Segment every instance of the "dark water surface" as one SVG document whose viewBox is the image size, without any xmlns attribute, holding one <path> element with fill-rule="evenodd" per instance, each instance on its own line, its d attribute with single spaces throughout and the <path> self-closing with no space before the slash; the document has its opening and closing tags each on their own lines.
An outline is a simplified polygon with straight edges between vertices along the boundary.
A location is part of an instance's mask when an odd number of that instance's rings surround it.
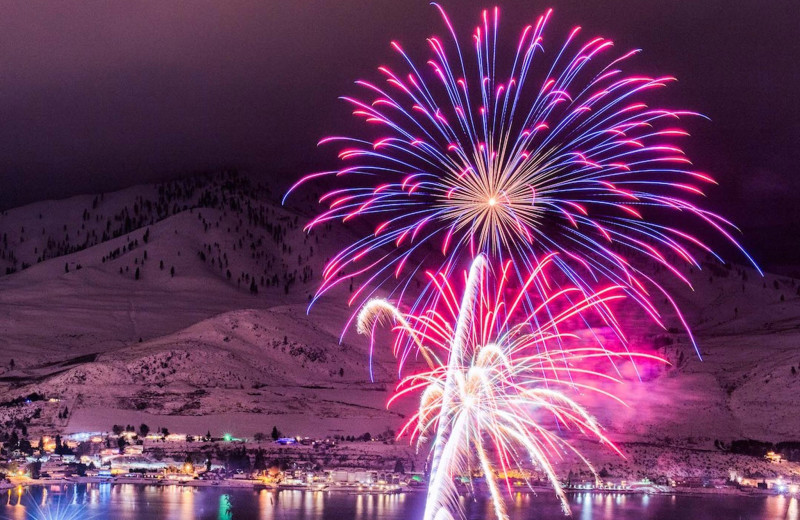
<svg viewBox="0 0 800 520">
<path fill-rule="evenodd" d="M 3 491 L 0 495 L 0 519 L 19 520 L 67 520 L 100 519 L 123 520 L 312 520 L 415 520 L 421 518 L 425 493 L 389 495 L 350 494 L 343 492 L 284 491 L 280 492 L 213 488 L 187 488 L 176 486 L 145 486 L 125 484 L 104 484 L 51 486 Z M 698 496 L 595 494 L 578 493 L 570 495 L 573 518 L 581 520 L 800 520 L 800 504 L 796 498 L 780 496 L 763 496 L 753 497 L 713 495 Z M 509 514 L 513 520 L 564 519 L 558 503 L 552 495 L 542 493 L 537 495 L 517 494 L 509 502 Z M 468 520 L 493 518 L 487 501 L 464 500 Z"/>
</svg>

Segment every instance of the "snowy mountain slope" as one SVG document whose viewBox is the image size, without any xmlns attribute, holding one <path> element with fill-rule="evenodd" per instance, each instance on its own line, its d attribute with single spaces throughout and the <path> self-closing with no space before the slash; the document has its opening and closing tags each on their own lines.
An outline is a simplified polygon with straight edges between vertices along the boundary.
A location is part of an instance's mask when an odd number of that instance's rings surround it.
<svg viewBox="0 0 800 520">
<path fill-rule="evenodd" d="M 69 430 L 106 429 L 112 424 L 144 422 L 204 429 L 223 424 L 230 430 L 261 431 L 279 420 L 299 433 L 397 428 L 413 401 L 386 412 L 385 403 L 394 381 L 394 363 L 386 349 L 378 348 L 371 384 L 366 340 L 349 331 L 340 345 L 338 338 L 352 310 L 345 307 L 349 289 L 343 286 L 305 312 L 325 262 L 348 237 L 340 227 L 309 235 L 302 233 L 306 200 L 295 210 L 271 204 L 268 192 L 251 179 L 227 173 L 174 184 L 171 188 L 140 186 L 98 198 L 87 196 L 9 210 L 0 219 L 6 265 L 17 270 L 0 278 L 0 391 L 11 397 L 37 390 L 63 398 L 70 406 Z M 747 437 L 769 440 L 794 440 L 800 421 L 792 412 L 800 370 L 800 304 L 796 280 L 771 275 L 761 278 L 752 269 L 704 262 L 702 271 L 685 269 L 694 291 L 652 266 L 653 273 L 672 292 L 693 327 L 704 358 L 701 362 L 667 305 L 662 305 L 667 329 L 659 329 L 629 301 L 618 309 L 634 350 L 662 352 L 672 363 L 672 367 L 640 367 L 639 377 L 630 369 L 624 386 L 615 390 L 630 407 L 596 407 L 597 416 L 618 438 L 632 441 L 701 443 Z M 67 226 L 70 236 L 95 237 L 78 250 L 48 247 L 48 241 L 30 235 L 40 222 L 46 238 Z M 58 256 L 37 261 L 44 249 Z M 137 212 L 142 216 L 128 226 L 124 220 Z"/>
<path fill-rule="evenodd" d="M 668 331 L 660 331 L 646 322 L 637 322 L 637 330 L 649 330 L 650 346 L 655 345 L 674 365 L 658 377 L 641 383 L 630 382 L 620 394 L 631 407 L 607 420 L 613 430 L 633 438 L 686 439 L 709 444 L 715 439 L 725 440 L 751 438 L 771 441 L 796 440 L 800 419 L 794 412 L 800 372 L 800 303 L 795 279 L 767 274 L 762 278 L 753 269 L 736 266 L 707 265 L 703 271 L 686 269 L 685 273 L 692 283 L 692 291 L 668 278 L 663 278 L 692 326 L 702 358 L 698 356 L 673 316 L 667 318 Z"/>
<path fill-rule="evenodd" d="M 310 276 L 321 270 L 325 252 L 319 245 L 315 253 L 316 237 L 298 231 L 298 215 L 267 203 L 251 199 L 247 183 L 243 183 L 242 190 L 227 196 L 227 203 L 217 203 L 218 209 L 204 207 L 188 208 L 154 223 L 77 252 L 40 262 L 0 279 L 1 346 L 7 357 L 15 359 L 18 368 L 26 366 L 30 355 L 33 363 L 75 356 L 170 333 L 227 310 L 307 301 L 314 287 Z M 8 212 L 3 218 L 0 235 L 9 235 L 4 229 L 22 227 L 17 224 L 40 212 L 39 203 Z M 55 204 L 48 216 L 52 222 L 80 213 L 69 206 L 85 203 L 90 197 L 75 197 Z M 121 192 L 140 201 L 146 186 Z M 108 194 L 104 200 L 119 200 L 121 194 Z M 9 256 L 24 257 L 16 248 Z M 88 225 L 87 232 L 97 234 L 99 230 Z M 215 185 L 212 179 L 206 192 L 213 192 Z"/>
<path fill-rule="evenodd" d="M 363 377 L 367 370 L 365 352 L 346 343 L 338 346 L 336 336 L 313 323 L 318 318 L 298 317 L 296 307 L 288 306 L 269 310 L 250 310 L 232 311 L 198 323 L 180 332 L 129 347 L 117 349 L 98 356 L 94 362 L 73 367 L 50 378 L 37 388 L 80 404 L 80 408 L 105 410 L 104 415 L 126 423 L 143 414 L 163 416 L 226 416 L 232 413 L 259 415 L 285 429 L 297 423 L 298 433 L 310 428 L 316 433 L 355 433 L 344 426 L 376 422 L 388 427 L 399 419 L 396 411 L 388 412 L 384 408 L 393 375 L 376 365 L 376 384 Z M 78 413 L 70 423 L 70 428 L 80 430 L 92 427 L 97 418 L 91 414 L 83 421 Z M 170 426 L 170 417 L 160 417 L 150 421 Z M 230 423 L 228 431 L 242 432 L 242 428 Z M 338 320 L 344 318 L 341 312 L 335 313 Z M 300 423 L 305 420 L 309 423 L 304 429 Z"/>
<path fill-rule="evenodd" d="M 295 423 L 314 416 L 328 418 L 332 428 L 360 423 L 362 419 L 397 420 L 397 413 L 385 411 L 386 391 L 393 382 L 389 353 L 375 359 L 372 384 L 365 343 L 338 342 L 350 312 L 341 293 L 320 301 L 310 317 L 305 313 L 315 278 L 335 247 L 298 230 L 298 214 L 258 199 L 242 189 L 217 208 L 189 207 L 131 232 L 73 253 L 43 261 L 0 278 L 0 349 L 6 355 L 0 369 L 0 387 L 8 398 L 37 391 L 73 402 L 72 419 L 81 417 L 81 410 L 108 410 L 98 421 L 124 421 L 126 414 L 142 415 L 275 414 L 294 417 Z M 57 203 L 49 218 L 56 220 L 82 214 L 69 206 L 87 203 L 92 197 L 78 197 Z M 12 216 L 24 222 L 41 209 L 38 204 L 8 212 L 4 222 L 10 227 L 23 227 L 7 223 Z M 141 193 L 158 191 L 142 187 L 104 196 L 106 200 L 145 199 Z M 90 419 L 70 425 L 78 430 L 92 425 L 98 415 L 90 414 Z"/>
</svg>

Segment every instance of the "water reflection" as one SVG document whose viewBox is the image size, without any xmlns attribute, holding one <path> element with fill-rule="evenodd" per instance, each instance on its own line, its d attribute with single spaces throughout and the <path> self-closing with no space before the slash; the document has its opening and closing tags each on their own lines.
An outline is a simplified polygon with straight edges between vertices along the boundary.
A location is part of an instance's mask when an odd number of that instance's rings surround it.
<svg viewBox="0 0 800 520">
<path fill-rule="evenodd" d="M 0 492 L 0 520 L 65 520 L 93 518 L 120 520 L 352 520 L 407 520 L 421 517 L 424 504 L 424 493 L 388 495 L 322 491 L 274 491 L 210 487 L 196 488 L 173 485 L 153 486 L 97 484 L 68 484 L 27 489 L 15 488 Z M 644 520 L 684 520 L 688 518 L 752 520 L 800 520 L 800 503 L 795 497 L 777 496 L 694 496 L 632 495 L 621 493 L 596 494 L 581 492 L 569 495 L 574 516 L 582 520 L 614 520 L 634 518 Z M 516 492 L 509 497 L 509 514 L 512 520 L 542 520 L 563 518 L 558 501 L 549 492 L 543 491 L 538 494 Z M 491 505 L 486 499 L 461 497 L 467 520 L 481 520 L 491 517 Z"/>
<path fill-rule="evenodd" d="M 793 497 L 780 496 L 775 498 L 775 500 L 765 504 L 764 511 L 765 515 L 777 518 L 779 517 L 788 520 L 800 520 L 800 506 L 797 498 Z"/>
<path fill-rule="evenodd" d="M 75 490 L 64 486 L 47 486 L 34 488 L 30 490 L 18 487 L 5 491 L 3 503 L 0 507 L 0 518 L 5 518 L 11 520 L 75 520 L 89 517 L 84 506 L 75 501 Z"/>
</svg>

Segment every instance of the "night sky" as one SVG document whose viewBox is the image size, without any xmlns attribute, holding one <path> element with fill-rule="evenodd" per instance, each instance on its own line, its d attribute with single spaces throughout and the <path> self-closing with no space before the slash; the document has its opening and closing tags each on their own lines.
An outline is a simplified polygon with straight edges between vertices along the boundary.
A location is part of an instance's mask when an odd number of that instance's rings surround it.
<svg viewBox="0 0 800 520">
<path fill-rule="evenodd" d="M 319 136 L 352 128 L 348 108 L 336 96 L 355 92 L 352 80 L 374 76 L 376 65 L 397 63 L 388 41 L 397 39 L 421 61 L 429 56 L 423 39 L 431 34 L 446 35 L 436 10 L 423 1 L 303 1 L 289 2 L 81 2 L 5 3 L 0 22 L 0 209 L 37 200 L 112 189 L 207 169 L 234 166 L 258 173 L 282 187 L 286 180 L 331 164 L 332 157 L 315 149 Z M 625 70 L 678 76 L 679 82 L 669 88 L 662 104 L 701 111 L 713 120 L 689 124 L 693 136 L 686 148 L 698 169 L 712 173 L 722 185 L 709 191 L 709 206 L 734 219 L 745 232 L 744 242 L 767 267 L 800 263 L 800 74 L 800 4 L 795 0 L 574 0 L 544 3 L 517 0 L 501 2 L 501 34 L 515 43 L 520 30 L 548 7 L 555 7 L 555 17 L 546 34 L 550 45 L 559 45 L 573 24 L 584 26 L 584 38 L 600 35 L 614 39 L 620 52 L 636 47 L 645 50 Z M 463 40 L 469 37 L 482 9 L 492 3 L 443 1 Z"/>
</svg>

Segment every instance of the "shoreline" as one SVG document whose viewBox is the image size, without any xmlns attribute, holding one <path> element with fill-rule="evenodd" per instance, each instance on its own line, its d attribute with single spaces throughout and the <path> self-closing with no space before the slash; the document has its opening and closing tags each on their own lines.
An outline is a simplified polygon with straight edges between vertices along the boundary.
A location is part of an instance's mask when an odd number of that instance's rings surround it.
<svg viewBox="0 0 800 520">
<path fill-rule="evenodd" d="M 18 488 L 25 488 L 41 486 L 63 486 L 85 484 L 104 484 L 167 487 L 236 489 L 260 491 L 264 490 L 276 492 L 287 491 L 322 492 L 342 492 L 354 494 L 396 494 L 425 492 L 426 486 L 413 487 L 393 487 L 389 489 L 373 488 L 363 485 L 318 484 L 304 485 L 284 485 L 265 483 L 261 481 L 228 479 L 224 480 L 178 480 L 118 478 L 76 477 L 60 479 L 16 479 L 9 481 L 0 482 L 0 493 Z M 723 487 L 725 488 L 703 488 L 655 486 L 641 489 L 586 489 L 564 488 L 566 494 L 619 495 L 706 496 L 727 496 L 764 497 L 784 495 L 792 496 L 769 489 Z M 514 490 L 518 493 L 531 493 L 536 494 L 552 492 L 552 488 L 544 486 Z"/>
</svg>

